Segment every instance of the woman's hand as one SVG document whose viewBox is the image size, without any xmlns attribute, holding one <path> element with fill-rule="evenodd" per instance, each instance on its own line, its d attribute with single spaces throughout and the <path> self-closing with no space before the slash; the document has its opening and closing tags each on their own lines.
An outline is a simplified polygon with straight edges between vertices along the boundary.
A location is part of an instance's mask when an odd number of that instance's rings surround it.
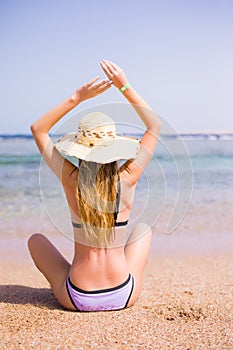
<svg viewBox="0 0 233 350">
<path fill-rule="evenodd" d="M 112 81 L 105 79 L 98 82 L 96 81 L 100 78 L 97 76 L 89 82 L 84 85 L 80 88 L 74 92 L 74 93 L 71 97 L 73 101 L 78 101 L 79 103 L 96 96 L 104 92 L 110 88 L 112 84 Z"/>
<path fill-rule="evenodd" d="M 128 82 L 125 74 L 121 68 L 112 62 L 111 61 L 103 60 L 100 64 L 103 70 L 106 75 L 113 83 L 119 90 L 121 88 Z"/>
</svg>

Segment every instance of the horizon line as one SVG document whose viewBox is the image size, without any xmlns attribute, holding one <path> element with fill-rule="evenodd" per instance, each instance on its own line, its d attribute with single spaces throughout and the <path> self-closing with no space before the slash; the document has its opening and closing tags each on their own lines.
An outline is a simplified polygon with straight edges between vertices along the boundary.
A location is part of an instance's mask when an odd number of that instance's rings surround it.
<svg viewBox="0 0 233 350">
<path fill-rule="evenodd" d="M 199 130 L 179 131 L 175 132 L 177 133 L 167 132 L 161 132 L 161 135 L 165 136 L 168 135 L 177 135 L 175 134 L 187 136 L 190 135 L 233 135 L 233 130 L 220 130 L 216 129 L 218 130 Z M 30 133 L 25 133 L 22 132 L 18 133 L 0 133 L 0 137 L 17 137 L 15 136 L 22 137 L 32 137 L 34 136 Z M 51 136 L 60 136 L 60 134 L 54 134 Z M 142 133 L 130 133 L 133 134 L 144 134 Z"/>
</svg>

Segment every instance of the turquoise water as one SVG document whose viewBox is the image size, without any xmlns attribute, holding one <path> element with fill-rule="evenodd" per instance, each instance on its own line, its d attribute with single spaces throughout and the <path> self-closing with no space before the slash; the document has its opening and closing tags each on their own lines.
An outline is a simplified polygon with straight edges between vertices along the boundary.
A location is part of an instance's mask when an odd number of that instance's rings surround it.
<svg viewBox="0 0 233 350">
<path fill-rule="evenodd" d="M 198 216 L 198 207 L 209 205 L 208 216 L 212 216 L 211 210 L 215 208 L 224 208 L 225 219 L 228 220 L 232 211 L 233 201 L 233 137 L 220 136 L 210 137 L 197 134 L 180 138 L 169 136 L 162 136 L 154 155 L 144 174 L 138 184 L 135 199 L 135 204 L 130 222 L 134 223 L 138 219 L 146 221 L 152 225 L 161 224 L 160 220 L 169 222 L 169 216 L 175 208 L 175 213 L 170 223 L 171 229 L 177 226 L 186 214 L 187 209 L 191 207 L 193 216 L 190 220 L 196 220 Z M 41 158 L 31 136 L 0 136 L 0 193 L 1 197 L 0 208 L 0 215 L 1 219 L 0 232 L 9 232 L 19 234 L 40 228 L 40 230 L 53 230 L 54 226 L 59 229 L 60 225 L 67 217 L 67 210 L 60 186 L 55 178 L 41 162 Z M 70 230 L 69 223 L 65 230 Z M 165 218 L 161 218 L 162 213 Z"/>
</svg>

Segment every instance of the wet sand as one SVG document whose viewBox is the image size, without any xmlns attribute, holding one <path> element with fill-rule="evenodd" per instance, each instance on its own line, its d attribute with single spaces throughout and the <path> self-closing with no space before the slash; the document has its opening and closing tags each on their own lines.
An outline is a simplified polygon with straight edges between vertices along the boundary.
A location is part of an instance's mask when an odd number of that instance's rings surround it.
<svg viewBox="0 0 233 350">
<path fill-rule="evenodd" d="M 0 297 L 1 318 L 0 349 L 222 349 L 233 349 L 233 248 L 231 236 L 211 241 L 210 237 L 201 235 L 199 239 L 195 239 L 173 234 L 173 237 L 163 236 L 154 236 L 150 255 L 145 274 L 144 286 L 140 299 L 132 308 L 120 311 L 87 313 L 70 312 L 59 306 L 55 299 L 47 281 L 34 266 L 27 252 L 26 243 L 26 238 L 1 238 Z M 72 243 L 63 237 L 54 235 L 53 240 L 69 260 L 72 255 Z M 226 241 L 224 246 L 218 243 Z"/>
</svg>

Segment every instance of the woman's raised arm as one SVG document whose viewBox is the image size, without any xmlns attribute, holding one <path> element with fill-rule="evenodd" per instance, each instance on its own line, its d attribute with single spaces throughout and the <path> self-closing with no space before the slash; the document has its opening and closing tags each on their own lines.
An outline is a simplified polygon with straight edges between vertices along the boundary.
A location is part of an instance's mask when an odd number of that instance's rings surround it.
<svg viewBox="0 0 233 350">
<path fill-rule="evenodd" d="M 112 83 L 111 81 L 105 79 L 98 82 L 99 77 L 96 77 L 89 82 L 84 85 L 73 93 L 69 98 L 62 102 L 45 114 L 31 125 L 31 131 L 40 152 L 48 165 L 57 176 L 61 179 L 64 175 L 65 165 L 69 168 L 73 167 L 69 162 L 64 160 L 53 146 L 52 140 L 48 134 L 49 130 L 63 117 L 70 111 L 82 102 L 98 95 L 109 89 Z M 63 173 L 61 173 L 61 169 L 63 169 Z"/>
<path fill-rule="evenodd" d="M 86 84 L 74 92 L 69 98 L 62 102 L 45 114 L 31 125 L 31 131 L 33 135 L 39 149 L 42 154 L 47 146 L 47 142 L 49 141 L 48 134 L 49 130 L 65 115 L 79 104 L 84 101 L 100 94 L 107 90 L 111 85 L 111 81 L 107 80 L 102 80 L 96 84 L 96 82 L 100 77 L 96 77 Z"/>
<path fill-rule="evenodd" d="M 139 153 L 135 159 L 127 162 L 127 169 L 130 170 L 130 179 L 131 183 L 135 184 L 138 180 L 142 173 L 145 167 L 150 160 L 154 152 L 158 139 L 160 132 L 161 126 L 161 122 L 157 115 L 145 101 L 133 88 L 129 83 L 125 74 L 121 68 L 112 62 L 104 60 L 101 62 L 101 66 L 107 76 L 120 91 L 132 106 L 135 110 L 146 127 L 146 130 L 141 140 L 141 145 Z"/>
</svg>

